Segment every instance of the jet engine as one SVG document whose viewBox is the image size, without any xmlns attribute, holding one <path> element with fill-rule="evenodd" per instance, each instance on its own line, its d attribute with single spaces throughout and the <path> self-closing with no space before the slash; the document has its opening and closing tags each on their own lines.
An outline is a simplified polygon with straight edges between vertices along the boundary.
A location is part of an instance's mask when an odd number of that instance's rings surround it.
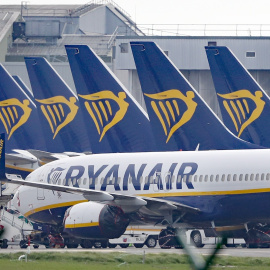
<svg viewBox="0 0 270 270">
<path fill-rule="evenodd" d="M 129 223 L 129 220 L 126 216 L 121 208 L 117 206 L 113 205 L 106 204 L 106 205 L 94 202 L 83 202 L 75 205 L 69 208 L 66 212 L 64 220 L 64 231 L 71 235 L 75 237 L 82 238 L 105 238 L 109 239 L 118 238 L 124 233 Z"/>
</svg>

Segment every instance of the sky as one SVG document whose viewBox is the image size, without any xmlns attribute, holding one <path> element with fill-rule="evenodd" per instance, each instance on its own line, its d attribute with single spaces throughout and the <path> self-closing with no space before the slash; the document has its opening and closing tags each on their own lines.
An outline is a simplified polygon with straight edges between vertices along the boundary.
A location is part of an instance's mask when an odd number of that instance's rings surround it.
<svg viewBox="0 0 270 270">
<path fill-rule="evenodd" d="M 211 0 L 186 0 L 184 1 L 178 0 L 114 0 L 115 3 L 126 11 L 137 24 L 270 24 L 270 2 L 267 0 Z M 90 1 L 76 0 L 29 0 L 27 4 L 85 4 Z M 21 4 L 21 0 L 0 0 L 0 4 Z"/>
</svg>

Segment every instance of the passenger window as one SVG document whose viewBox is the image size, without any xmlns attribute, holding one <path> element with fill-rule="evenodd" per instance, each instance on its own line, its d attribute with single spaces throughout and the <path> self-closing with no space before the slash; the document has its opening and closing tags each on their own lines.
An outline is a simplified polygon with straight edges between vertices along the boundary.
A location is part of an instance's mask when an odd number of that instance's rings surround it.
<svg viewBox="0 0 270 270">
<path fill-rule="evenodd" d="M 145 178 L 145 183 L 149 183 L 149 180 L 147 175 Z"/>
<path fill-rule="evenodd" d="M 214 176 L 212 174 L 210 177 L 210 182 L 213 182 L 214 178 Z"/>
<path fill-rule="evenodd" d="M 262 175 L 261 173 L 261 180 L 263 181 L 265 176 L 264 172 Z"/>
<path fill-rule="evenodd" d="M 186 183 L 187 175 L 184 175 L 183 180 L 184 183 Z"/>
<path fill-rule="evenodd" d="M 82 179 L 80 177 L 78 180 L 78 185 L 81 186 Z"/>
<path fill-rule="evenodd" d="M 104 178 L 103 176 L 100 180 L 101 186 L 104 182 Z"/>
<path fill-rule="evenodd" d="M 129 182 L 131 185 L 132 181 L 132 177 L 129 177 L 128 183 Z"/>
<path fill-rule="evenodd" d="M 175 178 L 174 174 L 171 179 L 171 182 L 174 183 L 175 179 Z"/>
<path fill-rule="evenodd" d="M 243 174 L 240 174 L 239 179 L 239 181 L 242 181 L 243 179 Z"/>
<path fill-rule="evenodd" d="M 121 182 L 121 177 L 118 177 L 117 182 L 117 184 L 120 184 Z"/>
<path fill-rule="evenodd" d="M 86 186 L 86 184 L 87 178 L 84 178 L 83 181 L 83 185 Z M 92 178 L 90 178 L 89 181 L 89 185 L 93 184 L 92 183 Z"/>
<path fill-rule="evenodd" d="M 201 183 L 203 179 L 203 175 L 200 175 L 199 180 Z"/>
<path fill-rule="evenodd" d="M 250 181 L 253 181 L 254 179 L 254 174 L 251 174 L 250 177 Z"/>
<path fill-rule="evenodd" d="M 259 179 L 259 174 L 256 174 L 255 180 L 258 181 Z"/>
<path fill-rule="evenodd" d="M 153 184 L 153 176 L 151 176 L 150 179 L 150 184 Z"/>
<path fill-rule="evenodd" d="M 221 181 L 225 181 L 225 174 L 223 174 L 221 180 Z"/>
<path fill-rule="evenodd" d="M 198 176 L 196 174 L 194 177 L 194 182 L 198 182 L 197 181 Z"/>
<path fill-rule="evenodd" d="M 236 181 L 237 179 L 237 175 L 235 173 L 233 176 L 233 181 Z"/>
<path fill-rule="evenodd" d="M 268 173 L 267 172 L 266 179 L 267 180 L 269 180 L 270 178 L 270 174 Z"/>
<path fill-rule="evenodd" d="M 204 181 L 207 182 L 208 180 L 208 175 L 205 175 Z"/>
<path fill-rule="evenodd" d="M 219 180 L 219 175 L 216 175 L 216 177 L 215 181 L 218 182 Z"/>
<path fill-rule="evenodd" d="M 180 183 L 181 181 L 181 176 L 179 174 L 177 178 L 177 183 Z"/>
<path fill-rule="evenodd" d="M 245 174 L 245 181 L 248 181 L 249 175 L 247 174 Z"/>
<path fill-rule="evenodd" d="M 143 182 L 143 177 L 141 175 L 140 180 L 140 184 L 144 183 Z"/>
<path fill-rule="evenodd" d="M 228 174 L 227 179 L 227 181 L 230 181 L 231 180 L 231 176 L 232 175 Z"/>
</svg>

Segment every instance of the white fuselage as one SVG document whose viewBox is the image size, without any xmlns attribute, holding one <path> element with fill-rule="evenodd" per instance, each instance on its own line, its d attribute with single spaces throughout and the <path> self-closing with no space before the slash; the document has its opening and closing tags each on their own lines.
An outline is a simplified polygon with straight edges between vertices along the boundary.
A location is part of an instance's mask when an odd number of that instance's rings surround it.
<svg viewBox="0 0 270 270">
<path fill-rule="evenodd" d="M 185 152 L 138 153 L 104 154 L 69 158 L 52 162 L 36 170 L 27 177 L 26 181 L 32 181 L 100 190 L 110 193 L 160 198 L 199 208 L 202 212 L 208 214 L 204 218 L 210 220 L 229 220 L 240 219 L 243 214 L 243 222 L 248 222 L 252 219 L 265 219 L 270 212 L 266 206 L 263 210 L 263 205 L 267 206 L 270 202 L 270 168 L 269 164 L 270 150 L 229 150 Z M 14 197 L 14 204 L 22 214 L 36 220 L 42 222 L 42 212 L 47 210 L 53 215 L 52 211 L 73 205 L 87 200 L 83 196 L 67 193 L 21 186 Z M 59 216 L 59 220 L 63 218 L 60 214 L 56 211 Z M 43 222 L 48 222 L 48 218 Z"/>
</svg>

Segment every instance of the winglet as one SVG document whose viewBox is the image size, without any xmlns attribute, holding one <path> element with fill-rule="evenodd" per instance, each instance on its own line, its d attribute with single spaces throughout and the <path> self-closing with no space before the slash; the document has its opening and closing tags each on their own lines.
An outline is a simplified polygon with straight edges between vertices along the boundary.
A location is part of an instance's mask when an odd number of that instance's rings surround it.
<svg viewBox="0 0 270 270">
<path fill-rule="evenodd" d="M 6 179 L 5 170 L 5 133 L 1 133 L 0 138 L 0 180 L 5 179 Z"/>
</svg>

